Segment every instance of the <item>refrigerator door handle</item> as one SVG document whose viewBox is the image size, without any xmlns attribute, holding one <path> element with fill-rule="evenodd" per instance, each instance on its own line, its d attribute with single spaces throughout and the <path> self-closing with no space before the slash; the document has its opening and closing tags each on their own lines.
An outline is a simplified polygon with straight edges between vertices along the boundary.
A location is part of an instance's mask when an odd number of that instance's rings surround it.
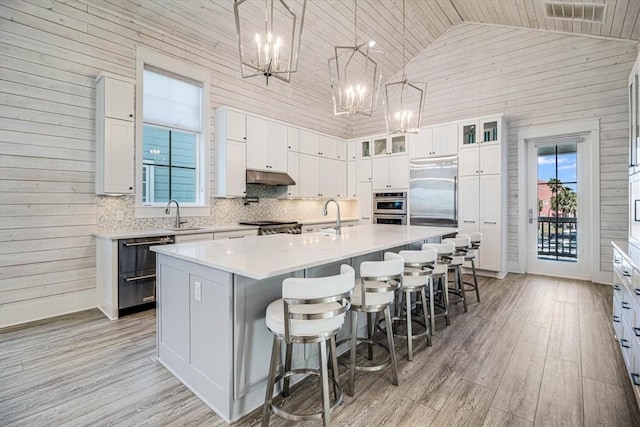
<svg viewBox="0 0 640 427">
<path fill-rule="evenodd" d="M 457 174 L 454 178 L 454 220 L 456 224 L 456 228 L 457 227 L 458 221 L 458 212 L 457 203 L 458 205 L 457 196 Z"/>
</svg>

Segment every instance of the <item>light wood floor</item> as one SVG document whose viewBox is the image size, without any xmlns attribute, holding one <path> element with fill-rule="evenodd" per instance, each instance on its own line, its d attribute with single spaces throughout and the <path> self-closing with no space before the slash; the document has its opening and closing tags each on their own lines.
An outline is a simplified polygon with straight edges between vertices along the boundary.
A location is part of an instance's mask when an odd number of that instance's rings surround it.
<svg viewBox="0 0 640 427">
<path fill-rule="evenodd" d="M 481 279 L 481 303 L 476 303 L 474 293 L 469 293 L 469 313 L 462 314 L 457 306 L 450 326 L 438 328 L 433 346 L 428 348 L 416 340 L 417 351 L 412 362 L 406 361 L 403 341 L 398 339 L 400 387 L 391 385 L 389 370 L 376 373 L 362 373 L 357 377 L 356 396 L 348 397 L 334 415 L 333 424 L 343 426 L 395 425 L 399 426 L 486 425 L 600 425 L 623 426 L 640 425 L 640 416 L 611 326 L 611 287 L 537 276 L 510 275 L 505 280 Z M 149 311 L 109 322 L 97 309 L 0 331 L 0 425 L 171 425 L 216 426 L 225 423 L 155 360 L 155 311 Z M 256 410 L 237 425 L 254 425 L 260 422 L 260 412 Z M 273 415 L 271 425 L 294 425 Z M 310 380 L 298 388 L 316 390 Z M 341 379 L 347 379 L 343 368 Z"/>
</svg>

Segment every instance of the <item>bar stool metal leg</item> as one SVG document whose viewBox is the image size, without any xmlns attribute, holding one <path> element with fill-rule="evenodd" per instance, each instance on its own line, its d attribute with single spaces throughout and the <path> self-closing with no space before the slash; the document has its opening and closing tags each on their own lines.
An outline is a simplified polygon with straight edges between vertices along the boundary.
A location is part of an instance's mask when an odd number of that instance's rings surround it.
<svg viewBox="0 0 640 427">
<path fill-rule="evenodd" d="M 384 311 L 385 321 L 385 325 L 387 333 L 387 337 L 392 368 L 392 381 L 395 386 L 399 385 L 396 356 L 394 343 L 393 336 L 393 332 L 391 322 L 391 318 L 389 306 L 387 306 Z"/>
<path fill-rule="evenodd" d="M 412 326 L 411 303 L 411 293 L 408 289 L 405 293 L 406 295 L 406 317 L 407 339 L 407 348 L 408 352 L 407 357 L 410 362 L 413 358 L 413 337 Z"/>
<path fill-rule="evenodd" d="M 330 338 L 331 365 L 333 378 L 334 380 L 334 394 L 337 396 L 339 392 L 339 376 L 337 356 L 336 343 L 335 335 Z"/>
<path fill-rule="evenodd" d="M 268 377 L 268 381 L 266 390 L 265 404 L 263 408 L 262 421 L 262 427 L 268 427 L 271 410 L 271 405 L 273 398 L 273 392 L 274 390 L 277 367 L 279 363 L 280 355 L 280 346 L 279 339 L 275 336 L 274 336 L 272 348 L 271 360 Z"/>
<path fill-rule="evenodd" d="M 472 257 L 471 262 L 472 270 L 474 285 L 475 290 L 477 298 L 477 301 L 480 302 L 479 288 L 478 285 L 476 271 L 474 259 Z"/>
<path fill-rule="evenodd" d="M 349 378 L 349 386 L 350 396 L 353 396 L 355 393 L 355 378 L 356 356 L 357 333 L 358 313 L 357 311 L 351 311 L 351 337 L 350 344 L 351 342 L 350 355 Z"/>
<path fill-rule="evenodd" d="M 425 321 L 425 328 L 428 325 L 429 328 L 426 335 L 427 346 L 432 346 L 432 340 L 431 338 L 433 333 L 433 329 L 431 329 L 431 320 L 433 316 L 428 315 L 427 311 L 426 296 L 425 290 L 423 287 L 421 290 L 421 298 L 423 314 Z"/>
<path fill-rule="evenodd" d="M 328 372 L 328 363 L 327 356 L 326 341 L 323 340 L 318 343 L 320 352 L 320 370 L 321 378 L 322 400 L 322 404 L 323 412 L 322 416 L 323 420 L 323 426 L 328 427 L 330 424 L 330 410 L 331 406 L 329 398 Z"/>
<path fill-rule="evenodd" d="M 290 370 L 291 368 L 292 350 L 292 345 L 294 345 L 290 343 L 286 345 L 285 364 L 285 372 Z M 290 393 L 289 392 L 290 380 L 288 377 L 283 380 L 283 397 L 288 397 Z"/>
</svg>

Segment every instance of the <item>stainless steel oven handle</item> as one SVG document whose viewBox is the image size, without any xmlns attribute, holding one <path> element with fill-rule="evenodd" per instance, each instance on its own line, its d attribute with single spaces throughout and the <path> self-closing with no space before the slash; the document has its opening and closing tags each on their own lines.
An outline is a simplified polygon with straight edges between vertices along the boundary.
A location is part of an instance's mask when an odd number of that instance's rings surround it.
<svg viewBox="0 0 640 427">
<path fill-rule="evenodd" d="M 147 275 L 138 276 L 127 278 L 125 278 L 126 283 L 127 282 L 131 282 L 136 281 L 149 279 L 156 278 L 156 274 L 149 274 Z"/>
<path fill-rule="evenodd" d="M 173 243 L 173 240 L 169 239 L 161 239 L 163 240 L 148 241 L 132 243 L 124 243 L 123 246 L 126 247 L 144 246 L 148 245 L 169 244 Z"/>
</svg>

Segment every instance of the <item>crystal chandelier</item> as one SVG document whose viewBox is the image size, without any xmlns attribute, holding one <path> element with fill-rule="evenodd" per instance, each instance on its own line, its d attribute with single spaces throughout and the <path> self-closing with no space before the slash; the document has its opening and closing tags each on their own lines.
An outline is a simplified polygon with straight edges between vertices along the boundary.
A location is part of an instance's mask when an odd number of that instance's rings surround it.
<svg viewBox="0 0 640 427">
<path fill-rule="evenodd" d="M 385 84 L 385 113 L 387 132 L 393 134 L 417 133 L 420 129 L 423 112 L 424 100 L 427 84 L 408 80 L 405 72 L 406 60 L 405 42 L 406 37 L 405 12 L 405 0 L 403 0 L 402 6 L 403 22 L 403 58 L 402 79 L 399 81 Z"/>
<path fill-rule="evenodd" d="M 297 71 L 301 39 L 307 0 L 298 1 L 272 0 L 266 0 L 262 2 L 254 0 L 234 0 L 234 13 L 240 58 L 242 77 L 247 78 L 255 76 L 264 75 L 268 86 L 269 77 L 274 77 L 289 83 L 291 74 Z"/>
<path fill-rule="evenodd" d="M 330 81 L 335 115 L 345 115 L 349 116 L 357 114 L 370 116 L 376 107 L 381 80 L 384 55 L 382 51 L 373 49 L 375 45 L 374 41 L 358 44 L 357 33 L 357 0 L 354 0 L 354 46 L 334 46 L 335 55 L 328 60 Z"/>
</svg>

